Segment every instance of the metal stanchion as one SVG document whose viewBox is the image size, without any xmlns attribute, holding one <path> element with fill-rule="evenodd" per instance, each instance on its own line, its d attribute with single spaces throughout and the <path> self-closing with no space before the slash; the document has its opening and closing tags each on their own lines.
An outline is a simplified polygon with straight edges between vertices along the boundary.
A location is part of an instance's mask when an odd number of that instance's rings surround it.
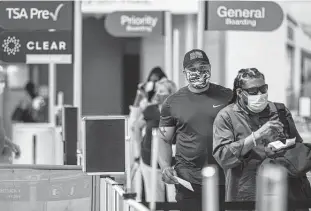
<svg viewBox="0 0 311 211">
<path fill-rule="evenodd" d="M 103 179 L 101 179 L 100 182 L 100 207 L 102 211 L 108 211 L 107 206 L 107 184 L 105 180 Z"/>
<path fill-rule="evenodd" d="M 75 0 L 74 3 L 74 52 L 73 75 L 74 79 L 73 84 L 73 102 L 74 106 L 78 108 L 78 131 L 78 135 L 77 148 L 80 149 L 82 148 L 81 137 L 81 124 L 80 120 L 82 111 L 82 31 L 83 27 L 82 18 L 83 20 L 81 8 L 82 1 L 78 0 Z"/>
<path fill-rule="evenodd" d="M 138 202 L 132 199 L 128 199 L 130 200 L 127 200 L 127 204 L 135 210 L 140 211 L 148 211 L 150 210 Z"/>
<path fill-rule="evenodd" d="M 126 193 L 122 186 L 115 181 L 110 178 L 103 178 L 105 179 L 101 179 L 101 192 L 103 192 L 103 195 L 101 196 L 100 203 L 101 210 L 106 211 L 129 211 L 133 210 L 142 211 L 149 211 L 149 209 L 135 200 L 135 195 Z"/>
<path fill-rule="evenodd" d="M 112 204 L 111 210 L 108 211 L 116 211 L 116 192 L 112 185 L 111 186 L 111 206 Z"/>
<path fill-rule="evenodd" d="M 56 64 L 52 63 L 50 63 L 49 66 L 49 121 L 54 127 L 56 123 L 55 108 L 56 90 Z"/>
<path fill-rule="evenodd" d="M 203 168 L 202 172 L 203 180 L 202 202 L 202 205 L 203 211 L 219 211 L 219 198 L 218 179 L 219 181 L 218 174 L 218 170 L 216 166 L 208 166 L 204 168 Z"/>
<path fill-rule="evenodd" d="M 180 50 L 180 34 L 178 29 L 174 29 L 173 34 L 173 76 L 172 80 L 174 81 L 177 87 L 178 88 L 179 88 L 180 80 L 179 76 L 180 76 L 179 62 Z"/>
<path fill-rule="evenodd" d="M 197 48 L 199 49 L 203 49 L 204 43 L 204 32 L 205 14 L 205 1 L 200 0 L 199 2 L 198 0 L 199 8 L 199 9 L 197 21 Z"/>
<path fill-rule="evenodd" d="M 256 204 L 256 211 L 282 211 L 287 210 L 287 191 L 288 193 L 287 184 L 287 172 L 283 167 L 274 165 L 266 165 L 264 168 L 260 169 L 257 179 L 257 188 L 256 197 L 257 195 Z"/>
<path fill-rule="evenodd" d="M 157 177 L 158 155 L 158 150 L 159 146 L 157 136 L 157 128 L 153 128 L 152 133 L 152 145 L 151 164 L 152 169 L 151 176 L 151 190 L 150 204 L 149 209 L 152 211 L 156 210 L 156 196 L 157 182 Z"/>
<path fill-rule="evenodd" d="M 107 184 L 108 188 L 107 186 L 108 193 L 107 191 L 107 205 L 108 211 L 111 211 L 112 205 L 111 206 L 112 201 L 111 192 L 111 188 L 112 188 L 110 184 Z"/>
<path fill-rule="evenodd" d="M 172 23 L 172 15 L 170 11 L 166 11 L 165 13 L 164 11 L 165 17 L 165 42 L 164 55 L 165 67 L 165 71 L 167 75 L 168 78 L 171 79 L 173 78 L 172 61 L 172 40 L 173 36 Z"/>
</svg>

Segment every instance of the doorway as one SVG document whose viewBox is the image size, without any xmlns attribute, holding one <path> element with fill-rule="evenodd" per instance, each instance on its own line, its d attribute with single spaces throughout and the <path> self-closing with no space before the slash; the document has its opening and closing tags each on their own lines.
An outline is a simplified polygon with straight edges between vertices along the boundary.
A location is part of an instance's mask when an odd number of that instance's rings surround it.
<svg viewBox="0 0 311 211">
<path fill-rule="evenodd" d="M 139 38 L 128 38 L 126 39 L 125 40 L 125 46 L 123 58 L 123 96 L 122 111 L 123 115 L 128 115 L 129 113 L 129 106 L 133 103 L 135 98 L 138 85 L 140 81 L 140 49 L 141 39 Z"/>
</svg>

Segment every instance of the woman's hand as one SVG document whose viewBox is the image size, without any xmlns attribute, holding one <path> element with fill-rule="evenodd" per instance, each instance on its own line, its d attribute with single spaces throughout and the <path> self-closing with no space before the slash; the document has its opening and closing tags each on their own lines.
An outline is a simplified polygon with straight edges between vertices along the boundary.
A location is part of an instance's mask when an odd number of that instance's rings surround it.
<svg viewBox="0 0 311 211">
<path fill-rule="evenodd" d="M 273 142 L 281 139 L 285 137 L 283 133 L 283 125 L 280 121 L 276 120 L 266 122 L 261 128 L 254 132 L 255 138 L 256 136 L 256 141 L 268 140 L 268 142 Z"/>
</svg>

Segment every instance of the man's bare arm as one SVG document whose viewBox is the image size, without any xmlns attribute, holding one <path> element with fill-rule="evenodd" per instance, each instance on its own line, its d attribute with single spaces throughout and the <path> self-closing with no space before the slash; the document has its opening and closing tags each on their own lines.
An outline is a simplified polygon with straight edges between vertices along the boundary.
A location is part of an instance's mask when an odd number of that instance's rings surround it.
<svg viewBox="0 0 311 211">
<path fill-rule="evenodd" d="M 175 127 L 160 127 L 157 134 L 159 142 L 159 157 L 158 159 L 161 169 L 164 169 L 171 166 L 172 156 L 172 140 L 174 136 L 175 131 Z"/>
</svg>

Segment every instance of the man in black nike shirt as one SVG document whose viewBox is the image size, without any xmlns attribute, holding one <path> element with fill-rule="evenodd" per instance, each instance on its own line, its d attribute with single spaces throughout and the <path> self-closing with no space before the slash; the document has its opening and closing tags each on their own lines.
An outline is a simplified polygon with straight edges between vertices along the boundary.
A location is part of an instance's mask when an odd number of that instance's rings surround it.
<svg viewBox="0 0 311 211">
<path fill-rule="evenodd" d="M 189 84 L 188 86 L 182 88 L 172 95 L 167 98 L 162 107 L 159 129 L 159 161 L 162 171 L 162 177 L 163 181 L 169 184 L 176 184 L 176 199 L 179 204 L 181 211 L 202 211 L 202 179 L 201 170 L 207 164 L 218 164 L 212 156 L 213 142 L 213 123 L 216 116 L 219 111 L 226 106 L 232 95 L 231 90 L 209 82 L 211 75 L 211 66 L 209 60 L 204 51 L 198 49 L 194 49 L 185 54 L 183 63 L 184 73 Z M 225 193 L 225 182 L 223 172 L 219 172 L 220 178 L 220 200 L 223 201 Z M 175 175 L 185 180 L 190 182 L 194 190 L 193 192 L 178 184 Z M 171 168 L 172 149 L 171 145 L 176 142 L 176 165 Z"/>
</svg>

